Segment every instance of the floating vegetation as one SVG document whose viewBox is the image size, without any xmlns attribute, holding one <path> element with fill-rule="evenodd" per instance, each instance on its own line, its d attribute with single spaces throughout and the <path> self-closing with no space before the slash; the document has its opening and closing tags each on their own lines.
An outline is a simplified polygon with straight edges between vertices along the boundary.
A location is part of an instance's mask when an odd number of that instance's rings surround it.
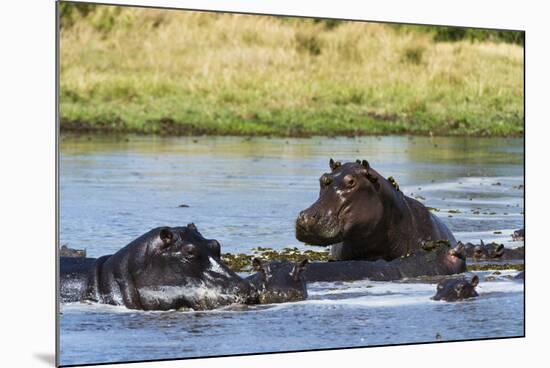
<svg viewBox="0 0 550 368">
<path fill-rule="evenodd" d="M 421 248 L 426 251 L 431 251 L 439 247 L 439 246 L 443 246 L 450 247 L 451 243 L 447 240 L 436 240 L 438 241 L 428 240 L 430 241 L 425 241 L 421 243 Z"/>
<path fill-rule="evenodd" d="M 436 212 L 440 212 L 440 209 L 432 207 L 427 206 L 427 209 L 430 211 Z"/>
<path fill-rule="evenodd" d="M 306 258 L 311 262 L 316 261 L 327 261 L 331 258 L 328 251 L 316 251 L 310 250 L 300 251 L 297 247 L 289 248 L 285 248 L 279 251 L 268 247 L 257 247 L 252 249 L 252 254 L 245 254 L 241 253 L 235 254 L 228 253 L 222 254 L 221 258 L 224 263 L 235 272 L 250 272 L 253 270 L 252 263 L 253 259 L 257 258 L 263 261 L 286 260 L 292 262 L 298 262 Z"/>
<path fill-rule="evenodd" d="M 507 263 L 497 264 L 494 263 L 490 264 L 473 264 L 467 265 L 467 271 L 476 271 L 499 270 L 512 270 L 522 271 L 526 270 L 524 264 L 511 264 Z"/>
</svg>

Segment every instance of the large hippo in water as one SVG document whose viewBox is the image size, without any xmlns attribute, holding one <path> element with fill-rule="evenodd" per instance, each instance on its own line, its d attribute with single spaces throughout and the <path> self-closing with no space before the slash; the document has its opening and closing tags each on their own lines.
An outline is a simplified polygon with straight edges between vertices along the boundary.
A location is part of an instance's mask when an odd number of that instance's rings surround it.
<svg viewBox="0 0 550 368">
<path fill-rule="evenodd" d="M 216 240 L 204 239 L 193 224 L 183 227 L 158 227 L 142 235 L 114 254 L 96 258 L 60 258 L 60 281 L 61 301 L 71 302 L 88 300 L 101 303 L 125 306 L 130 309 L 161 310 L 188 308 L 199 310 L 209 309 L 235 303 L 246 303 L 251 293 L 251 285 L 236 274 L 220 261 L 220 245 Z"/>
<path fill-rule="evenodd" d="M 125 306 L 132 309 L 159 310 L 190 308 L 197 310 L 211 309 L 231 304 L 263 304 L 302 300 L 307 297 L 306 285 L 303 273 L 308 260 L 295 264 L 284 261 L 277 261 L 268 264 L 256 261 L 256 273 L 244 280 L 228 268 L 220 259 L 220 245 L 216 240 L 204 238 L 193 223 L 183 227 L 160 227 L 152 230 L 138 238 L 114 254 L 98 258 L 70 257 L 60 257 L 60 272 L 61 298 L 62 302 L 90 301 Z"/>
<path fill-rule="evenodd" d="M 300 213 L 296 221 L 296 238 L 311 245 L 332 246 L 332 256 L 338 260 L 376 260 L 381 259 L 389 261 L 408 254 L 419 248 L 423 241 L 431 241 L 446 240 L 452 245 L 457 244 L 454 236 L 444 223 L 431 213 L 423 204 L 403 194 L 393 179 L 386 179 L 373 169 L 366 160 L 341 164 L 331 159 L 329 163 L 332 172 L 323 174 L 320 178 L 320 194 L 316 202 Z"/>
</svg>

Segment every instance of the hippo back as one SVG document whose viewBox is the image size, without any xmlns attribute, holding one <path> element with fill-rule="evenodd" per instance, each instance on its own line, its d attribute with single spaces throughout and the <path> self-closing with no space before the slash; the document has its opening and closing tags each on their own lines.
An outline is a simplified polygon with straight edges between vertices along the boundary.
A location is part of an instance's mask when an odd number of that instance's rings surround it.
<svg viewBox="0 0 550 368">
<path fill-rule="evenodd" d="M 366 279 L 374 281 L 389 281 L 422 276 L 450 275 L 465 272 L 466 268 L 465 260 L 459 250 L 460 246 L 451 247 L 444 245 L 438 245 L 434 250 L 418 250 L 413 254 L 409 256 L 400 258 L 390 261 L 381 260 L 373 261 L 363 261 L 359 260 L 349 261 L 317 262 L 310 263 L 304 274 L 307 282 L 328 281 L 350 281 Z"/>
<path fill-rule="evenodd" d="M 62 302 L 76 302 L 80 300 L 86 289 L 88 276 L 90 271 L 94 266 L 96 262 L 96 258 L 70 257 L 60 257 L 60 296 Z"/>
</svg>

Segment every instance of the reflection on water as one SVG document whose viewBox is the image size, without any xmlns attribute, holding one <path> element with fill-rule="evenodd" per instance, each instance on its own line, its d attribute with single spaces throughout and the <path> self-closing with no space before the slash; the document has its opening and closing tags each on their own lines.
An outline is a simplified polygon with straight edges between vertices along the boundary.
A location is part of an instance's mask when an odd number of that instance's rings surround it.
<svg viewBox="0 0 550 368">
<path fill-rule="evenodd" d="M 510 240 L 511 231 L 523 227 L 523 139 L 387 137 L 288 139 L 210 137 L 168 138 L 135 136 L 111 138 L 89 137 L 62 137 L 61 146 L 60 185 L 60 243 L 87 250 L 91 257 L 113 252 L 153 227 L 163 225 L 175 226 L 195 222 L 204 236 L 219 239 L 225 252 L 246 252 L 257 246 L 305 248 L 294 237 L 294 220 L 299 211 L 310 205 L 318 197 L 318 176 L 328 170 L 328 158 L 344 160 L 367 159 L 382 175 L 395 177 L 404 192 L 439 210 L 438 214 L 462 241 L 496 240 L 510 246 L 523 245 Z M 523 286 L 516 282 L 501 280 L 493 283 L 503 290 L 483 293 L 484 282 L 479 285 L 481 297 L 476 301 L 454 304 L 443 304 L 430 301 L 435 285 L 423 283 L 407 284 L 362 282 L 347 290 L 341 284 L 313 285 L 310 300 L 271 308 L 247 308 L 243 311 L 132 313 L 112 307 L 72 305 L 63 307 L 61 343 L 63 364 L 193 356 L 430 341 L 438 334 L 445 340 L 497 336 L 521 335 L 523 331 Z M 332 290 L 341 290 L 344 294 L 336 295 Z M 460 313 L 461 318 L 448 318 Z"/>
</svg>

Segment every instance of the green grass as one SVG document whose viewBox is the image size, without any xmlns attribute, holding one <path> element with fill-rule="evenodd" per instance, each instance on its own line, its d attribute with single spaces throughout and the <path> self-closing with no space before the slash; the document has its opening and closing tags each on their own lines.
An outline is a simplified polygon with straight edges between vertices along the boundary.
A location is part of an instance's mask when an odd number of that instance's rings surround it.
<svg viewBox="0 0 550 368">
<path fill-rule="evenodd" d="M 159 10 L 87 5 L 82 9 L 67 3 L 62 6 L 61 31 L 61 131 L 124 132 L 166 134 L 264 135 L 287 136 L 393 134 L 416 134 L 510 136 L 523 134 L 523 49 L 521 45 L 500 42 L 494 37 L 485 37 L 483 42 L 467 39 L 455 42 L 438 42 L 434 34 L 420 28 L 353 22 L 325 22 L 303 19 Z"/>
</svg>

